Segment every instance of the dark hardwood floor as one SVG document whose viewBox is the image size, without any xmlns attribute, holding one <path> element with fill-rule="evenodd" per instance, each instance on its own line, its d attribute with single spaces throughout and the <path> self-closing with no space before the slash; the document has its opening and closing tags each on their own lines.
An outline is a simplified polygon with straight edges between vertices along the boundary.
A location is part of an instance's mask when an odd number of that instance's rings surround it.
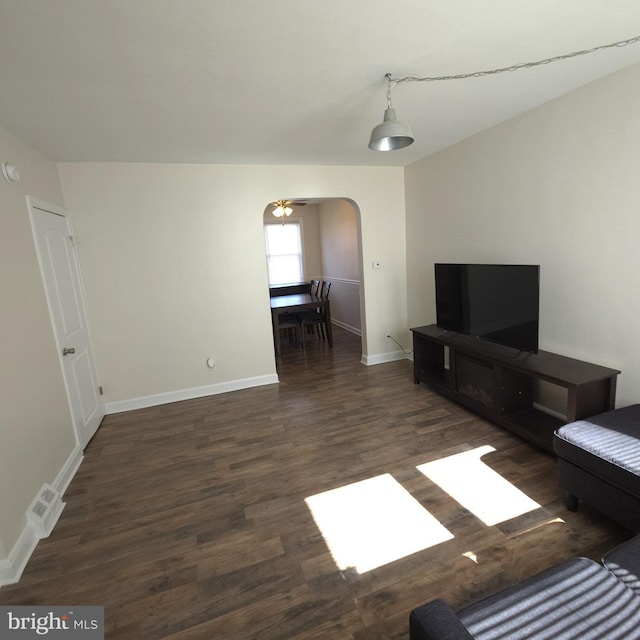
<svg viewBox="0 0 640 640">
<path fill-rule="evenodd" d="M 85 459 L 65 495 L 66 507 L 50 538 L 41 541 L 18 584 L 0 588 L 0 604 L 105 605 L 107 639 L 399 640 L 408 638 L 408 613 L 413 607 L 440 595 L 457 607 L 573 555 L 597 558 L 631 534 L 581 504 L 578 513 L 567 513 L 556 491 L 554 458 L 412 381 L 412 363 L 403 361 L 367 367 L 360 363 L 360 338 L 336 328 L 334 350 L 314 337 L 304 353 L 285 343 L 279 384 L 108 416 L 85 452 Z M 451 539 L 366 572 L 337 567 L 305 501 L 306 497 L 388 473 L 452 534 Z M 539 504 L 540 508 L 489 527 L 416 469 L 419 465 L 486 445 L 495 448 L 482 461 Z M 502 499 L 491 491 L 489 502 Z M 468 481 L 476 481 L 470 467 Z"/>
</svg>

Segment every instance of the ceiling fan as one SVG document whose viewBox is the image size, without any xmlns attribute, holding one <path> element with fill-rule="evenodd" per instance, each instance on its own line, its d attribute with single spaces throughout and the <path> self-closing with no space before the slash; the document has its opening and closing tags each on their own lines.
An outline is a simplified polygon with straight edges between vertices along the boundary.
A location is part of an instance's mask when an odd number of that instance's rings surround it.
<svg viewBox="0 0 640 640">
<path fill-rule="evenodd" d="M 282 218 L 284 224 L 284 218 L 290 216 L 293 211 L 290 205 L 297 206 L 304 206 L 309 203 L 304 200 L 277 200 L 272 203 L 275 207 L 272 212 L 274 216 Z"/>
</svg>

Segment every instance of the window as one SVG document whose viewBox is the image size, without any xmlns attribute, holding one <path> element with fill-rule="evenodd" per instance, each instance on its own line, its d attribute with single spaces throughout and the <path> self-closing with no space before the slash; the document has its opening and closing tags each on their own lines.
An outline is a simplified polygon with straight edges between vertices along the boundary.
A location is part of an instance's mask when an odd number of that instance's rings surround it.
<svg viewBox="0 0 640 640">
<path fill-rule="evenodd" d="M 301 226 L 299 222 L 289 222 L 284 225 L 280 223 L 264 225 L 269 282 L 270 285 L 304 281 L 303 269 L 301 234 Z"/>
</svg>

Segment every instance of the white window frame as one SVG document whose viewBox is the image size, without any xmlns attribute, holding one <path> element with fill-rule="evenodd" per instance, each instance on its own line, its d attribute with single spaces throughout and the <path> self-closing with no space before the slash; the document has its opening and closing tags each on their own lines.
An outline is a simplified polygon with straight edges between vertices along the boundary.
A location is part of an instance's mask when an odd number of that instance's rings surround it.
<svg viewBox="0 0 640 640">
<path fill-rule="evenodd" d="M 299 253 L 297 253 L 299 264 L 300 282 L 305 281 L 304 257 L 303 224 L 301 219 L 287 219 L 284 225 L 297 225 L 299 236 Z M 270 262 L 271 258 L 267 233 L 267 228 L 274 226 L 283 226 L 282 222 L 278 220 L 264 222 L 265 250 L 266 254 L 269 285 L 284 284 L 291 282 L 295 282 L 298 280 L 287 280 L 287 282 L 274 282 L 271 275 Z M 295 254 L 286 254 L 289 255 L 297 255 Z"/>
</svg>

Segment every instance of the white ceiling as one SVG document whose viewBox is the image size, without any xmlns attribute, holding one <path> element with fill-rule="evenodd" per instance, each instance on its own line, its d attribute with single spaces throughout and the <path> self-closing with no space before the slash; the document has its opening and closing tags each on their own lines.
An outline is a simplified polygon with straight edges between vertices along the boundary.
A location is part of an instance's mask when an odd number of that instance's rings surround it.
<svg viewBox="0 0 640 640">
<path fill-rule="evenodd" d="M 386 104 L 386 74 L 437 76 L 490 69 L 533 61 L 630 38 L 640 34 L 640 2 L 634 0 L 273 0 L 0 0 L 0 124 L 57 161 L 125 161 L 264 164 L 389 165 L 403 166 L 611 72 L 640 61 L 640 43 L 539 67 L 478 79 L 400 84 L 391 93 L 398 118 L 411 124 L 417 142 L 406 149 L 383 153 L 367 149 L 370 130 L 381 121 Z"/>
</svg>

